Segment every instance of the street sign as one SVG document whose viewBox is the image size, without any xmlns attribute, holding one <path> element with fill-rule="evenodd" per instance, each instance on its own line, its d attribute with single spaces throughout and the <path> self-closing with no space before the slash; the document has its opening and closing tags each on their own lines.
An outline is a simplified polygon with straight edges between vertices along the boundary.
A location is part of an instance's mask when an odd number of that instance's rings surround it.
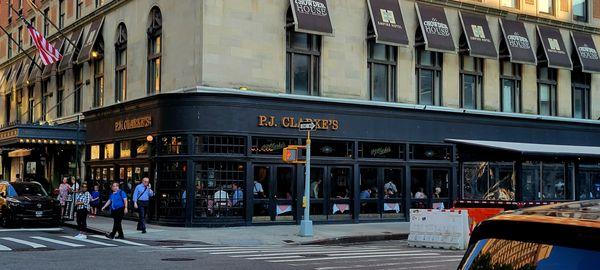
<svg viewBox="0 0 600 270">
<path fill-rule="evenodd" d="M 306 121 L 308 122 L 301 122 L 299 125 L 299 130 L 302 131 L 311 131 L 315 130 L 316 126 L 314 122 L 310 122 Z"/>
</svg>

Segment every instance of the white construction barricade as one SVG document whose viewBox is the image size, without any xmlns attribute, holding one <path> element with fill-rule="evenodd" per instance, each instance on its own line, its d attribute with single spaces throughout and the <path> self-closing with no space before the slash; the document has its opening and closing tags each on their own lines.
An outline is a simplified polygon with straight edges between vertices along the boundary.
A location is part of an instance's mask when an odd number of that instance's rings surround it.
<svg viewBox="0 0 600 270">
<path fill-rule="evenodd" d="M 442 248 L 447 249 L 466 249 L 469 238 L 469 219 L 467 210 L 446 210 L 424 209 L 410 209 L 410 230 L 408 240 L 409 246 L 420 247 Z"/>
</svg>

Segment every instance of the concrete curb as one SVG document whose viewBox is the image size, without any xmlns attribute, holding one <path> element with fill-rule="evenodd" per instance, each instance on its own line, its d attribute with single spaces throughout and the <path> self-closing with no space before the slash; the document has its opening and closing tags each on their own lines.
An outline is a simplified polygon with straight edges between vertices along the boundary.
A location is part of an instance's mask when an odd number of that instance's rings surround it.
<svg viewBox="0 0 600 270">
<path fill-rule="evenodd" d="M 392 234 L 372 235 L 350 236 L 334 238 L 323 239 L 317 240 L 298 243 L 298 245 L 326 245 L 345 244 L 358 243 L 378 241 L 397 240 L 404 240 L 408 238 L 408 233 L 400 233 L 398 234 Z"/>
<path fill-rule="evenodd" d="M 109 233 L 102 230 L 90 227 L 87 227 L 86 230 L 86 232 L 94 234 L 103 235 Z M 61 225 L 75 229 L 78 229 L 78 226 L 75 224 L 67 222 L 65 222 Z"/>
</svg>

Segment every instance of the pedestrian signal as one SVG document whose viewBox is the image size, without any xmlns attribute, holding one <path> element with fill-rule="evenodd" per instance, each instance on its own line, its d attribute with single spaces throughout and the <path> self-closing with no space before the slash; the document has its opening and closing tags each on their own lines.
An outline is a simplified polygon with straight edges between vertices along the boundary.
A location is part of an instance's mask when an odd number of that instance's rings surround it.
<svg viewBox="0 0 600 270">
<path fill-rule="evenodd" d="M 305 149 L 305 146 L 297 145 L 291 145 L 287 147 L 286 146 L 283 150 L 282 157 L 283 162 L 288 163 L 303 163 L 306 161 L 301 157 L 303 156 L 301 151 Z"/>
</svg>

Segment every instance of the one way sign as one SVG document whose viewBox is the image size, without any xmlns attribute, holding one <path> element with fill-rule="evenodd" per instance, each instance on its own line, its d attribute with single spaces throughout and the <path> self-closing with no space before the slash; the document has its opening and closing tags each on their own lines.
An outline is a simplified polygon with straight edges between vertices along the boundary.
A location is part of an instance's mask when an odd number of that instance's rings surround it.
<svg viewBox="0 0 600 270">
<path fill-rule="evenodd" d="M 308 122 L 301 122 L 299 126 L 299 130 L 302 131 L 314 131 L 316 127 L 315 123 L 307 121 Z"/>
</svg>

